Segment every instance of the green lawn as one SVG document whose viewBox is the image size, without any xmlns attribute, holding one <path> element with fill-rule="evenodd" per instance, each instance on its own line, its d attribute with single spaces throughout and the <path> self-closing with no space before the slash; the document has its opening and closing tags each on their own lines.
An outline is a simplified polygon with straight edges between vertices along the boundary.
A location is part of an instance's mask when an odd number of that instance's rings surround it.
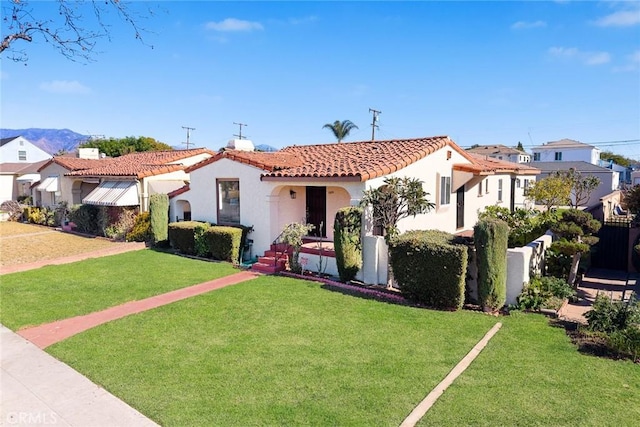
<svg viewBox="0 0 640 427">
<path fill-rule="evenodd" d="M 0 323 L 14 330 L 93 312 L 126 302 L 141 299 L 238 272 L 230 264 L 205 262 L 149 250 L 142 250 L 107 257 L 91 259 L 70 264 L 49 266 L 29 271 L 4 275 L 0 279 Z"/>
<path fill-rule="evenodd" d="M 496 322 L 495 318 L 472 312 L 439 312 L 382 303 L 326 290 L 316 283 L 276 277 L 263 277 L 103 325 L 50 347 L 49 351 L 162 425 L 214 425 L 235 426 L 258 425 L 397 425 Z"/>
<path fill-rule="evenodd" d="M 640 366 L 629 361 L 616 361 L 580 354 L 570 342 L 563 329 L 549 326 L 547 319 L 541 316 L 517 313 L 502 319 L 503 327 L 471 366 L 446 392 L 422 420 L 419 426 L 472 425 L 542 425 L 565 426 L 637 426 L 640 421 Z"/>
</svg>

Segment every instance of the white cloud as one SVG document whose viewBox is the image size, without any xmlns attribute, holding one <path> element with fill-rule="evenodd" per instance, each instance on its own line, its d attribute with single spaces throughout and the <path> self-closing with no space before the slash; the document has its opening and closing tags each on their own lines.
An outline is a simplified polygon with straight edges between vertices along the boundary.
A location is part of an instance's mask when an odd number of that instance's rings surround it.
<svg viewBox="0 0 640 427">
<path fill-rule="evenodd" d="M 317 16 L 308 16 L 300 18 L 291 18 L 287 21 L 292 25 L 300 25 L 317 21 L 318 20 Z"/>
<path fill-rule="evenodd" d="M 640 49 L 631 54 L 626 56 L 627 60 L 627 64 L 613 68 L 615 72 L 634 72 L 640 69 Z"/>
<path fill-rule="evenodd" d="M 217 22 L 212 21 L 205 24 L 205 29 L 212 30 L 222 32 L 248 32 L 256 30 L 263 30 L 264 28 L 262 24 L 258 22 L 249 21 L 232 18 L 228 18 L 224 20 Z"/>
<path fill-rule="evenodd" d="M 44 82 L 40 84 L 40 89 L 51 93 L 64 94 L 87 94 L 91 93 L 91 89 L 88 87 L 77 81 L 54 80 L 52 81 Z"/>
<path fill-rule="evenodd" d="M 543 21 L 538 20 L 538 21 L 531 22 L 519 21 L 511 25 L 511 29 L 519 30 L 522 29 L 529 29 L 545 27 L 547 26 L 547 22 Z"/>
<path fill-rule="evenodd" d="M 548 51 L 551 56 L 563 59 L 572 60 L 577 60 L 587 65 L 602 65 L 611 61 L 611 55 L 607 52 L 583 52 L 576 48 L 555 47 L 551 47 Z"/>
<path fill-rule="evenodd" d="M 633 10 L 619 11 L 603 17 L 595 21 L 594 24 L 598 26 L 605 27 L 625 27 L 632 26 L 640 24 L 640 8 Z"/>
<path fill-rule="evenodd" d="M 597 52 L 593 53 L 584 53 L 584 60 L 587 65 L 599 65 L 607 63 L 611 61 L 611 57 L 609 53 L 605 52 Z"/>
</svg>

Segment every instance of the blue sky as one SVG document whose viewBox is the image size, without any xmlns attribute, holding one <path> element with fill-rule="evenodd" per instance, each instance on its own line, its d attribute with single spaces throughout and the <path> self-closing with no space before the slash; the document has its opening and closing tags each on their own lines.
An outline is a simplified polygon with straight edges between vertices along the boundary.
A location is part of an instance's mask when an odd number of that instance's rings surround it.
<svg viewBox="0 0 640 427">
<path fill-rule="evenodd" d="M 218 150 L 239 130 L 234 121 L 249 124 L 242 132 L 256 143 L 280 146 L 333 142 L 333 136 L 322 124 L 348 118 L 359 126 L 346 141 L 371 139 L 371 108 L 381 110 L 377 139 L 448 135 L 464 148 L 474 144 L 502 144 L 513 146 L 521 141 L 526 148 L 566 137 L 640 160 L 640 2 L 551 1 L 547 2 L 327 2 L 163 2 L 136 2 L 132 7 L 141 13 L 151 6 L 155 16 L 140 22 L 149 30 L 140 44 L 126 25 L 114 19 L 111 40 L 99 40 L 93 63 L 83 64 L 67 60 L 45 43 L 23 44 L 29 58 L 27 65 L 2 58 L 1 85 L 2 128 L 68 128 L 80 133 L 118 137 L 147 135 L 177 147 L 187 139 L 183 126 L 193 127 L 191 144 Z M 37 12 L 53 3 L 32 3 Z"/>
</svg>

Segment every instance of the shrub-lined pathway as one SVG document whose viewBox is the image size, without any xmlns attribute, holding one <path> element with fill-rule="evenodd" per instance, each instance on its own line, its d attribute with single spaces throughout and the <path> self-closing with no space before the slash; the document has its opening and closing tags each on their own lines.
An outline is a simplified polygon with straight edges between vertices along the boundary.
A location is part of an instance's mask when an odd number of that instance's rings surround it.
<svg viewBox="0 0 640 427">
<path fill-rule="evenodd" d="M 235 274 L 196 285 L 140 300 L 133 301 L 96 312 L 49 323 L 30 328 L 19 330 L 18 334 L 27 339 L 37 346 L 42 349 L 84 331 L 107 322 L 133 314 L 138 313 L 221 288 L 256 278 L 260 275 L 246 270 Z"/>
</svg>

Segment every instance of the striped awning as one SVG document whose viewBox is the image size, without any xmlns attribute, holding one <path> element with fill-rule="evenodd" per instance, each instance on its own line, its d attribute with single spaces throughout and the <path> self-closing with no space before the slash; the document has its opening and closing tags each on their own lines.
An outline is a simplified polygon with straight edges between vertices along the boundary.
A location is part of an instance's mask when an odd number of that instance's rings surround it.
<svg viewBox="0 0 640 427">
<path fill-rule="evenodd" d="M 34 173 L 28 173 L 30 174 L 25 174 L 20 176 L 15 180 L 18 182 L 32 182 L 30 183 L 36 182 L 40 180 L 40 174 Z"/>
<path fill-rule="evenodd" d="M 38 191 L 51 192 L 55 192 L 59 191 L 59 180 L 57 176 L 51 176 L 53 177 L 48 177 L 41 182 L 36 188 Z"/>
<path fill-rule="evenodd" d="M 138 189 L 135 181 L 104 181 L 82 200 L 82 203 L 87 204 L 105 206 L 138 206 L 139 202 Z"/>
</svg>

